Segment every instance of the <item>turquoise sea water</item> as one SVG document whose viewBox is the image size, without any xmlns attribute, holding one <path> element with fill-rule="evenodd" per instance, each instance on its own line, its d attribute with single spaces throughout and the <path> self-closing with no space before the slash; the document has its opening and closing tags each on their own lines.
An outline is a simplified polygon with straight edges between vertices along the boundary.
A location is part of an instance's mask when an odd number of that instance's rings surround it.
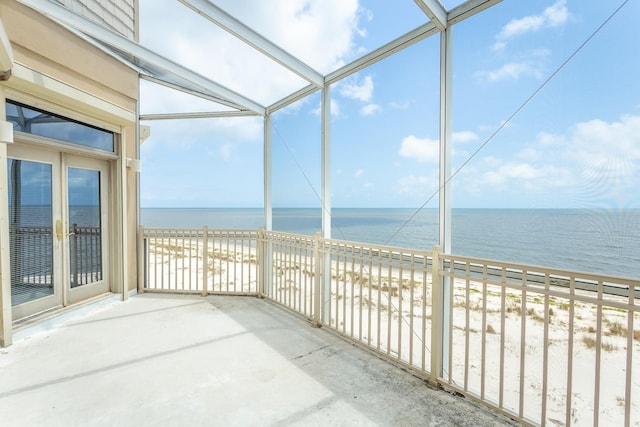
<svg viewBox="0 0 640 427">
<path fill-rule="evenodd" d="M 627 277 L 640 277 L 640 209 L 610 210 L 543 209 L 454 209 L 452 216 L 452 253 L 462 255 Z M 332 211 L 332 238 L 418 249 L 429 249 L 438 242 L 438 212 L 433 209 L 422 210 L 417 214 L 411 209 L 337 209 Z M 192 228 L 206 225 L 212 228 L 257 228 L 264 223 L 262 209 L 172 209 L 142 208 L 141 223 L 148 227 Z M 274 209 L 273 230 L 311 235 L 321 230 L 320 209 Z"/>
</svg>

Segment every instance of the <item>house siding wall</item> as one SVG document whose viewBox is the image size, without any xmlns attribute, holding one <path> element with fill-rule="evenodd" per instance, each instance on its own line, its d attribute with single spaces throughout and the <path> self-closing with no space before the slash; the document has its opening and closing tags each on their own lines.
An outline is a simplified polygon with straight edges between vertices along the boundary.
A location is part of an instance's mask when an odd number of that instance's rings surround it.
<svg viewBox="0 0 640 427">
<path fill-rule="evenodd" d="M 135 4 L 134 0 L 59 0 L 59 2 L 69 9 L 100 24 L 112 29 L 130 39 L 134 39 L 135 31 Z"/>
<path fill-rule="evenodd" d="M 111 278 L 112 292 L 135 289 L 137 284 L 136 259 L 136 173 L 122 168 L 128 158 L 136 158 L 136 109 L 139 83 L 137 72 L 69 31 L 62 26 L 15 0 L 2 0 L 0 4 L 0 17 L 9 38 L 15 63 L 13 76 L 0 84 L 0 112 L 4 114 L 4 96 L 12 99 L 84 122 L 109 129 L 119 134 L 118 160 L 111 162 L 113 183 L 112 187 L 114 203 L 122 207 L 123 223 L 113 224 L 113 230 L 122 230 L 122 235 L 113 241 L 122 241 L 122 261 L 115 266 Z M 134 0 L 65 0 L 69 7 L 129 37 L 134 38 Z M 3 287 L 0 309 L 0 345 L 11 345 L 10 288 Z M 4 220 L 0 217 L 0 238 L 6 237 L 8 229 Z M 0 151 L 0 159 L 6 166 L 6 144 Z M 6 187 L 0 184 L 0 197 L 7 199 Z M 8 253 L 9 248 L 2 245 L 2 251 Z M 111 218 L 121 216 L 117 211 Z M 122 176 L 117 183 L 114 176 Z"/>
</svg>

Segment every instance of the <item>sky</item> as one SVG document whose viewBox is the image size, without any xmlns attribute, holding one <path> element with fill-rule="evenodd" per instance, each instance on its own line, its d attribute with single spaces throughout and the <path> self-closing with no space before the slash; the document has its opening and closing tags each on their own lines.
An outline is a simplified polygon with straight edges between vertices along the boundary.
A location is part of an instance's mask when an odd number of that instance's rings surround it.
<svg viewBox="0 0 640 427">
<path fill-rule="evenodd" d="M 453 26 L 452 145 L 452 203 L 454 208 L 573 208 L 596 209 L 640 208 L 640 28 L 636 22 L 640 12 L 639 0 L 505 0 L 494 7 Z M 432 36 L 331 86 L 331 207 L 438 207 L 439 69 L 440 36 Z M 259 117 L 150 121 L 151 135 L 142 145 L 141 207 L 263 207 L 263 119 Z M 324 75 L 429 21 L 413 1 L 347 0 L 220 1 L 212 2 Z M 141 44 L 263 105 L 269 106 L 308 83 L 252 49 L 178 2 L 141 0 Z M 320 96 L 319 91 L 273 114 L 273 207 L 320 207 L 321 169 Z M 225 107 L 146 82 L 141 83 L 141 114 L 224 111 Z M 461 2 L 449 0 L 442 3 L 449 10 Z"/>
</svg>

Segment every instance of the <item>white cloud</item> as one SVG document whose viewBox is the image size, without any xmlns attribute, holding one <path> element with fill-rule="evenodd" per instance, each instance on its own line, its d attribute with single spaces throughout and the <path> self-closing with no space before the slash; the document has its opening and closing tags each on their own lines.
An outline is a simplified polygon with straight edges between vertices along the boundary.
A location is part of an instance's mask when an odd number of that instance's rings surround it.
<svg viewBox="0 0 640 427">
<path fill-rule="evenodd" d="M 493 49 L 498 50 L 506 48 L 506 41 L 514 37 L 530 32 L 534 32 L 544 28 L 555 28 L 563 25 L 568 21 L 569 13 L 566 4 L 566 0 L 559 0 L 552 5 L 546 8 L 541 14 L 535 15 L 531 15 L 512 20 L 505 25 L 496 37 L 496 42 Z"/>
<path fill-rule="evenodd" d="M 640 115 L 637 116 L 624 116 L 619 120 L 611 123 L 597 119 L 576 124 L 569 131 L 566 156 L 583 165 L 583 170 L 588 172 L 593 179 L 620 180 L 628 182 L 640 182 Z"/>
<path fill-rule="evenodd" d="M 454 143 L 466 143 L 476 141 L 480 138 L 478 136 L 475 132 L 469 131 L 461 131 L 457 132 L 453 132 L 452 137 Z"/>
<path fill-rule="evenodd" d="M 502 29 L 498 36 L 499 39 L 505 39 L 509 38 L 528 32 L 537 30 L 542 27 L 545 21 L 543 15 L 538 15 L 536 16 L 529 16 L 518 19 L 513 19 L 506 25 Z"/>
<path fill-rule="evenodd" d="M 419 162 L 433 162 L 437 163 L 439 160 L 439 144 L 438 140 L 431 139 L 427 138 L 421 139 L 411 135 L 403 138 L 399 152 L 400 156 L 411 158 Z"/>
<path fill-rule="evenodd" d="M 398 110 L 405 110 L 409 108 L 413 103 L 413 101 L 410 101 L 398 102 L 395 101 L 390 103 L 390 107 L 393 109 Z"/>
<path fill-rule="evenodd" d="M 398 181 L 398 192 L 402 194 L 423 194 L 425 191 L 425 187 L 430 183 L 429 178 L 425 176 L 420 176 L 410 175 L 400 178 Z"/>
<path fill-rule="evenodd" d="M 540 160 L 543 156 L 542 152 L 541 151 L 531 147 L 528 147 L 523 149 L 519 152 L 516 155 L 517 158 L 522 159 L 528 161 L 533 161 Z"/>
<path fill-rule="evenodd" d="M 331 110 L 331 116 L 334 117 L 340 117 L 341 115 L 340 108 L 340 104 L 333 98 L 331 98 L 330 108 Z"/>
<path fill-rule="evenodd" d="M 256 117 L 241 117 L 237 118 L 196 119 L 186 120 L 171 120 L 147 122 L 143 123 L 151 126 L 151 135 L 142 146 L 147 151 L 154 150 L 158 146 L 163 146 L 175 149 L 185 149 L 198 142 L 213 143 L 217 141 L 234 144 L 238 143 L 257 142 L 261 141 L 263 136 L 263 123 L 261 119 Z"/>
<path fill-rule="evenodd" d="M 539 133 L 533 143 L 522 148 L 515 156 L 515 160 L 506 160 L 491 156 L 482 158 L 461 175 L 463 180 L 458 187 L 470 193 L 479 194 L 490 190 L 524 194 L 528 192 L 548 193 L 553 192 L 561 192 L 580 195 L 590 198 L 615 198 L 622 205 L 635 194 L 635 189 L 640 181 L 640 121 L 640 115 L 626 115 L 612 122 L 597 119 L 576 123 L 561 134 Z"/>
<path fill-rule="evenodd" d="M 231 160 L 232 156 L 233 146 L 230 144 L 222 144 L 219 150 L 219 153 L 221 157 L 225 162 L 229 162 Z"/>
<path fill-rule="evenodd" d="M 382 107 L 380 105 L 376 104 L 369 104 L 362 107 L 361 111 L 360 111 L 362 115 L 366 116 L 370 116 L 380 112 L 382 111 Z"/>
<path fill-rule="evenodd" d="M 542 76 L 540 65 L 534 62 L 510 62 L 495 70 L 487 71 L 479 71 L 475 73 L 475 77 L 479 80 L 484 81 L 495 82 L 507 79 L 517 80 L 522 76 L 530 76 L 540 79 Z"/>
<path fill-rule="evenodd" d="M 561 26 L 565 24 L 569 17 L 569 13 L 566 4 L 566 0 L 560 0 L 551 6 L 545 9 L 544 14 L 545 19 L 547 24 L 551 27 L 556 27 Z"/>
<path fill-rule="evenodd" d="M 548 147 L 560 145 L 565 143 L 565 139 L 563 136 L 559 136 L 546 132 L 540 132 L 536 137 L 537 143 L 544 147 Z"/>
<path fill-rule="evenodd" d="M 339 91 L 342 96 L 353 99 L 359 100 L 364 102 L 368 102 L 372 99 L 374 87 L 373 82 L 371 76 L 367 76 L 359 83 L 345 83 L 341 85 Z"/>
<path fill-rule="evenodd" d="M 363 169 L 359 169 L 354 173 L 354 177 L 358 178 L 362 176 L 364 174 L 364 170 Z"/>
</svg>

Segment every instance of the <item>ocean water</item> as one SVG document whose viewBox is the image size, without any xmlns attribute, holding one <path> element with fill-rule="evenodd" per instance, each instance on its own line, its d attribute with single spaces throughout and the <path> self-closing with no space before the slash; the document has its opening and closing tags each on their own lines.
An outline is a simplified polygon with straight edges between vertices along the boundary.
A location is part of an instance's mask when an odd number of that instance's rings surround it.
<svg viewBox="0 0 640 427">
<path fill-rule="evenodd" d="M 452 253 L 461 255 L 626 277 L 640 278 L 640 209 L 607 210 L 551 209 L 454 209 L 452 213 Z M 410 209 L 339 209 L 332 210 L 332 238 L 389 245 L 398 247 L 429 250 L 438 242 L 438 212 L 434 209 L 426 209 L 417 213 Z M 174 209 L 142 208 L 141 223 L 148 227 L 195 228 L 206 225 L 212 228 L 258 228 L 264 222 L 262 209 Z M 321 209 L 278 209 L 273 212 L 273 230 L 311 235 L 321 230 Z"/>
</svg>

